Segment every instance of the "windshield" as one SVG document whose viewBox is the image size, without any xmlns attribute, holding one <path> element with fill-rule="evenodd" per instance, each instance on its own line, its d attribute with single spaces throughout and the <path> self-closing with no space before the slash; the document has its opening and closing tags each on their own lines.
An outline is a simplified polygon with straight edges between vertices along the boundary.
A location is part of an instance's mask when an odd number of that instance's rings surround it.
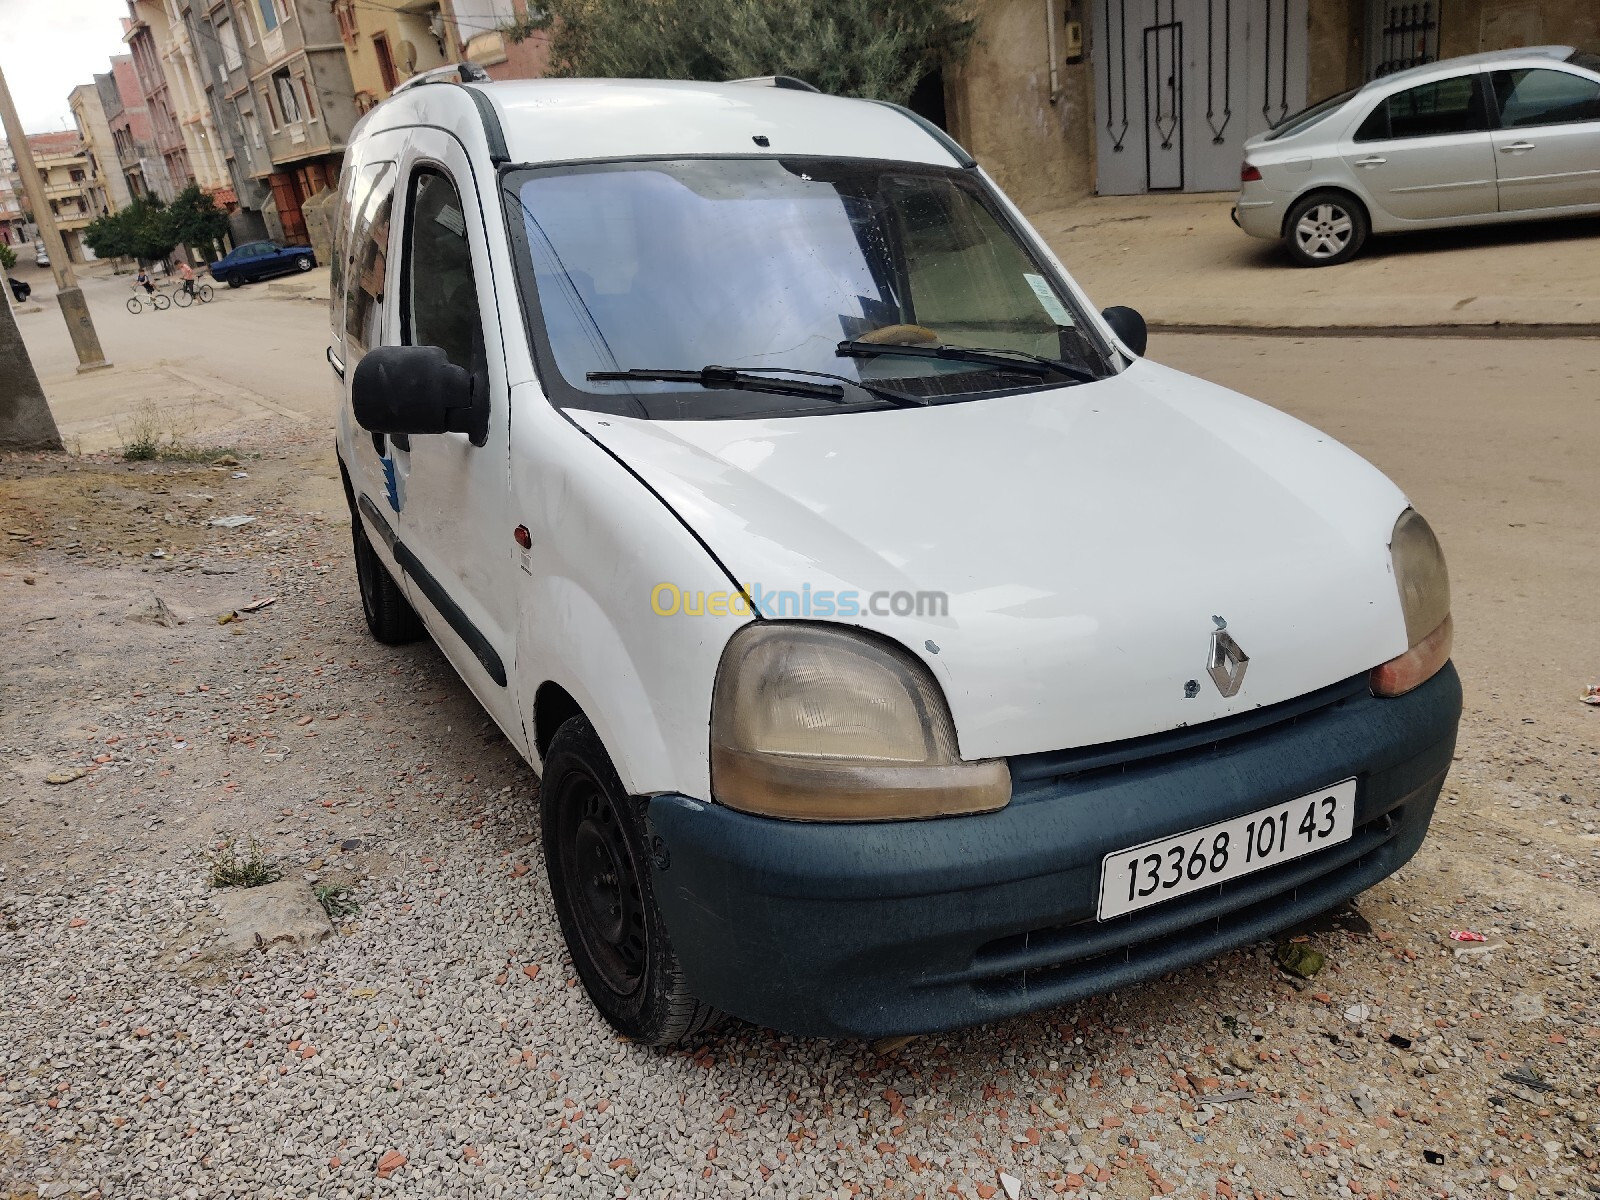
<svg viewBox="0 0 1600 1200">
<path fill-rule="evenodd" d="M 981 348 L 1064 361 L 1083 373 L 1106 374 L 1107 353 L 1053 273 L 1033 258 L 969 172 L 860 160 L 742 158 L 610 163 L 523 170 L 507 181 L 513 228 L 538 299 L 534 332 L 550 390 L 559 404 L 655 418 L 709 418 L 820 411 L 882 403 L 852 388 L 842 402 L 658 381 L 588 379 L 590 372 L 726 367 L 772 374 L 815 372 L 937 402 L 1059 385 L 1062 378 L 1008 367 L 1004 360 L 965 361 L 876 351 L 895 346 Z M 867 343 L 872 353 L 841 353 L 846 342 Z"/>
<path fill-rule="evenodd" d="M 1342 107 L 1355 95 L 1358 89 L 1352 89 L 1323 100 L 1309 107 L 1284 118 L 1271 129 L 1267 136 L 1267 140 L 1274 140 L 1297 133 L 1315 124 Z"/>
</svg>

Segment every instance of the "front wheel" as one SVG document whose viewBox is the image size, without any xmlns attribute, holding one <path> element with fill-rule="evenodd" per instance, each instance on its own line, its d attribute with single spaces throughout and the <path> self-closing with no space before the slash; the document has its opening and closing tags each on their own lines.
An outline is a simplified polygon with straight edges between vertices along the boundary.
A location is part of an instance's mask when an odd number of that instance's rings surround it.
<svg viewBox="0 0 1600 1200">
<path fill-rule="evenodd" d="M 158 311 L 164 310 L 170 308 L 171 304 L 170 298 L 161 292 L 157 291 L 151 295 L 151 301 L 154 308 Z"/>
<path fill-rule="evenodd" d="M 175 303 L 180 307 L 187 307 L 193 303 L 193 295 L 180 287 L 174 294 L 172 298 Z"/>
<path fill-rule="evenodd" d="M 137 297 L 130 297 L 127 302 L 127 308 L 130 313 L 136 314 L 140 313 L 142 309 L 142 305 L 140 301 Z"/>
<path fill-rule="evenodd" d="M 576 970 L 590 997 L 608 1023 L 631 1040 L 649 1045 L 670 1046 L 710 1028 L 720 1014 L 691 995 L 681 973 L 654 896 L 643 814 L 644 801 L 629 796 L 588 720 L 580 715 L 567 720 L 556 733 L 545 756 L 540 798 L 543 851 L 558 919 Z"/>
<path fill-rule="evenodd" d="M 1299 265 L 1316 267 L 1334 265 L 1348 261 L 1359 253 L 1371 230 L 1367 216 L 1360 204 L 1341 194 L 1324 192 L 1312 194 L 1297 201 L 1290 211 L 1285 226 L 1285 242 L 1291 258 Z"/>
<path fill-rule="evenodd" d="M 229 275 L 226 279 L 227 285 L 231 288 L 238 288 L 243 285 L 241 278 L 237 275 Z"/>
<path fill-rule="evenodd" d="M 313 268 L 314 262 L 310 256 L 302 255 L 294 259 L 294 266 L 297 271 L 302 272 L 307 272 Z"/>
</svg>

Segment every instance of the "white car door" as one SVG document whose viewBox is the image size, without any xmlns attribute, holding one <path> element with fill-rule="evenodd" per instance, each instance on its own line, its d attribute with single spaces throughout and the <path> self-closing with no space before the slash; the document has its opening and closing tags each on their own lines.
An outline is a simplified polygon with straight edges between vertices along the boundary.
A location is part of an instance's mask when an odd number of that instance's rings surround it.
<svg viewBox="0 0 1600 1200">
<path fill-rule="evenodd" d="M 515 746 L 526 745 L 517 705 L 510 683 L 516 633 L 515 540 L 509 515 L 508 394 L 495 276 L 486 244 L 485 215 L 478 200 L 480 182 L 493 193 L 494 179 L 479 180 L 461 143 L 443 129 L 412 128 L 395 190 L 399 259 L 389 278 L 398 291 L 394 328 L 384 337 L 387 344 L 437 346 L 474 377 L 474 387 L 486 389 L 490 408 L 486 439 L 478 444 L 465 432 L 391 438 L 391 471 L 404 478 L 404 500 L 397 517 L 399 547 L 408 595 L 438 644 Z M 510 295 L 512 283 L 500 281 Z"/>
<path fill-rule="evenodd" d="M 1479 72 L 1472 71 L 1425 83 L 1391 94 L 1377 104 L 1340 149 L 1343 160 L 1379 209 L 1400 221 L 1425 221 L 1495 213 L 1498 206 L 1493 148 Z"/>
<path fill-rule="evenodd" d="M 1501 126 L 1493 133 L 1501 212 L 1600 205 L 1600 79 L 1557 67 L 1493 71 L 1490 76 Z"/>
</svg>

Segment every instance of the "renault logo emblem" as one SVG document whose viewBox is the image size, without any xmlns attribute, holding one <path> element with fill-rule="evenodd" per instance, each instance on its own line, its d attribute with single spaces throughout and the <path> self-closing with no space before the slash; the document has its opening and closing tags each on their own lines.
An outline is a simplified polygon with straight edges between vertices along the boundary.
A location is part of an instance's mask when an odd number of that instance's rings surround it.
<svg viewBox="0 0 1600 1200">
<path fill-rule="evenodd" d="M 1234 696 L 1240 689 L 1250 659 L 1225 628 L 1225 623 L 1218 619 L 1218 628 L 1212 632 L 1208 668 L 1208 673 L 1222 696 L 1226 698 Z"/>
</svg>

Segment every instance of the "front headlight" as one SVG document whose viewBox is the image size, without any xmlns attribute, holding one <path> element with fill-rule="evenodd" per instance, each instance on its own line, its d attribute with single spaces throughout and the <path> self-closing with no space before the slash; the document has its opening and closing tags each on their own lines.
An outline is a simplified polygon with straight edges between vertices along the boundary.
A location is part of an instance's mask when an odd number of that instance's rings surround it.
<svg viewBox="0 0 1600 1200">
<path fill-rule="evenodd" d="M 800 820 L 858 821 L 919 818 L 991 811 L 1007 805 L 1011 794 L 1009 771 L 1003 759 L 964 763 L 958 756 L 953 724 L 941 692 L 926 668 L 901 648 L 843 628 L 817 624 L 761 622 L 737 631 L 724 652 L 714 690 L 711 727 L 711 782 L 714 799 L 728 807 L 761 815 Z"/>
<path fill-rule="evenodd" d="M 1378 696 L 1398 696 L 1415 688 L 1438 672 L 1450 657 L 1453 638 L 1448 574 L 1442 551 L 1428 523 L 1413 509 L 1407 509 L 1396 522 L 1390 544 L 1393 570 L 1400 598 L 1409 644 L 1408 651 L 1371 671 L 1370 690 Z"/>
</svg>

